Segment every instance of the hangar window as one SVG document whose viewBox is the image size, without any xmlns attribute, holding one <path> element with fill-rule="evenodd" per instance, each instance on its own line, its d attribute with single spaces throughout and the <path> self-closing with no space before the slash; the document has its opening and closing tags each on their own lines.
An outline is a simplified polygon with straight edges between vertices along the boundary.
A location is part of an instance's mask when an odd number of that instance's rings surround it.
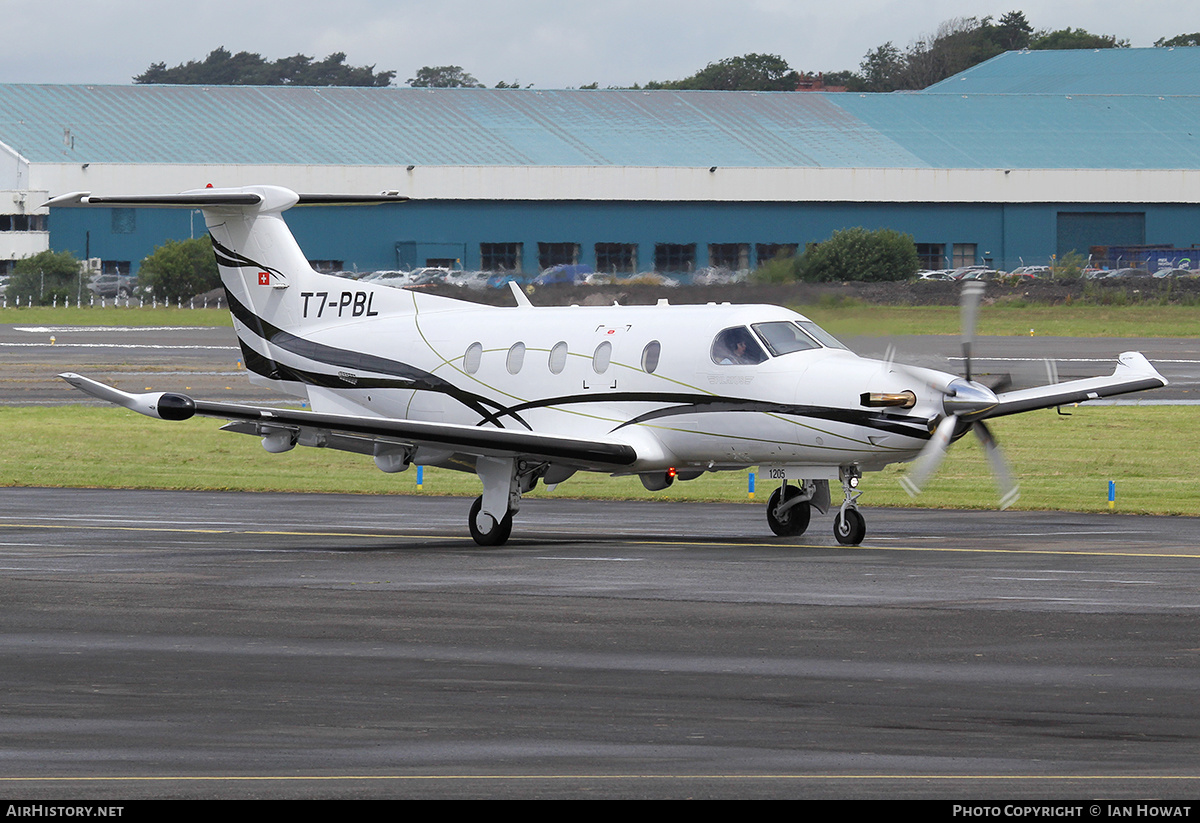
<svg viewBox="0 0 1200 823">
<path fill-rule="evenodd" d="M 740 271 L 749 269 L 749 244 L 743 243 L 726 243 L 722 244 L 709 244 L 709 263 L 710 267 L 726 269 L 732 271 Z"/>
<path fill-rule="evenodd" d="M 480 243 L 481 269 L 487 271 L 494 271 L 521 272 L 522 243 Z"/>
<path fill-rule="evenodd" d="M 593 369 L 598 374 L 603 374 L 608 368 L 611 362 L 612 344 L 608 341 L 603 341 L 597 347 L 593 356 Z"/>
<path fill-rule="evenodd" d="M 655 245 L 655 271 L 662 273 L 675 272 L 689 272 L 695 269 L 696 244 L 681 244 L 659 243 Z"/>
<path fill-rule="evenodd" d="M 756 245 L 756 259 L 759 266 L 777 258 L 787 258 L 794 257 L 798 250 L 798 244 L 792 243 L 761 243 Z"/>
<path fill-rule="evenodd" d="M 596 271 L 607 273 L 635 273 L 637 269 L 637 245 L 630 243 L 595 243 Z"/>
<path fill-rule="evenodd" d="M 744 327 L 737 327 L 724 330 L 717 335 L 713 342 L 710 355 L 713 362 L 719 365 L 751 365 L 760 363 L 766 360 L 767 356 L 750 331 Z"/>
<path fill-rule="evenodd" d="M 464 355 L 463 362 L 463 369 L 469 374 L 475 374 L 480 368 L 483 349 L 481 343 L 475 342 L 468 347 Z"/>
<path fill-rule="evenodd" d="M 539 256 L 539 268 L 543 270 L 562 265 L 574 265 L 579 262 L 580 248 L 579 243 L 546 243 L 538 242 Z"/>
<path fill-rule="evenodd" d="M 554 374 L 559 374 L 563 372 L 566 365 L 568 354 L 568 344 L 564 341 L 559 341 L 550 351 L 548 362 L 548 368 Z"/>
<path fill-rule="evenodd" d="M 101 273 L 108 275 L 118 275 L 129 276 L 131 268 L 131 261 L 107 260 L 101 260 Z"/>
<path fill-rule="evenodd" d="M 977 261 L 977 245 L 972 243 L 957 243 L 953 245 L 953 257 L 952 266 L 955 268 L 974 265 Z"/>
<path fill-rule="evenodd" d="M 47 231 L 47 216 L 34 214 L 5 214 L 0 216 L 0 231 L 26 232 L 31 231 Z"/>
<path fill-rule="evenodd" d="M 652 341 L 645 346 L 642 354 L 641 363 L 643 370 L 649 374 L 653 374 L 658 368 L 661 351 L 661 345 L 659 341 Z"/>
<path fill-rule="evenodd" d="M 934 270 L 939 270 L 945 268 L 945 244 L 916 243 L 916 249 L 919 260 L 919 264 L 923 269 Z"/>
<path fill-rule="evenodd" d="M 510 347 L 506 361 L 506 367 L 509 373 L 515 375 L 519 373 L 522 367 L 526 349 L 524 342 L 517 342 Z"/>
</svg>

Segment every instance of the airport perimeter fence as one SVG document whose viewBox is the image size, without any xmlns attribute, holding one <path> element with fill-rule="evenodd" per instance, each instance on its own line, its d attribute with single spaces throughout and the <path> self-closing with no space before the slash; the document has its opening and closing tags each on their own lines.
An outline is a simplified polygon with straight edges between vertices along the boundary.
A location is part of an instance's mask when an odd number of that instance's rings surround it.
<svg viewBox="0 0 1200 823">
<path fill-rule="evenodd" d="M 215 308 L 224 309 L 228 306 L 224 297 L 208 297 L 192 298 L 187 301 L 160 301 L 155 298 L 146 299 L 138 297 L 111 298 L 97 297 L 93 295 L 88 301 L 82 299 L 73 301 L 68 296 L 61 305 L 64 308 L 130 309 L 151 308 L 206 309 Z M 7 295 L 0 294 L 0 309 L 37 307 L 44 308 L 59 308 L 60 304 L 56 296 L 49 305 L 38 303 L 32 295 L 24 298 L 18 295 L 10 301 Z"/>
</svg>

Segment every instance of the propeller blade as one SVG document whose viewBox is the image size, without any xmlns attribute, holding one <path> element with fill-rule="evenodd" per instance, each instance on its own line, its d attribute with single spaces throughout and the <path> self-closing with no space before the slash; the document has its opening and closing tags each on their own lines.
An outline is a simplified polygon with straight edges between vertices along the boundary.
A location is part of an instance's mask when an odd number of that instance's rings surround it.
<svg viewBox="0 0 1200 823">
<path fill-rule="evenodd" d="M 958 415 L 950 415 L 940 422 L 927 444 L 913 462 L 911 470 L 900 478 L 901 485 L 910 496 L 917 496 L 928 479 L 936 471 L 946 454 L 952 437 L 958 423 Z"/>
<path fill-rule="evenodd" d="M 973 423 L 972 428 L 981 443 L 993 471 L 1000 494 L 1000 508 L 1005 509 L 1012 505 L 1019 497 L 1019 487 L 1012 474 L 994 436 L 986 425 L 982 421 Z"/>
<path fill-rule="evenodd" d="M 979 281 L 968 281 L 963 284 L 960 304 L 962 332 L 962 348 L 965 365 L 965 376 L 967 380 L 972 380 L 971 356 L 976 329 L 979 305 L 985 290 L 984 284 Z"/>
<path fill-rule="evenodd" d="M 999 394 L 1007 390 L 1013 386 L 1013 378 L 1011 373 L 1002 373 L 992 384 L 988 386 L 994 394 Z"/>
</svg>

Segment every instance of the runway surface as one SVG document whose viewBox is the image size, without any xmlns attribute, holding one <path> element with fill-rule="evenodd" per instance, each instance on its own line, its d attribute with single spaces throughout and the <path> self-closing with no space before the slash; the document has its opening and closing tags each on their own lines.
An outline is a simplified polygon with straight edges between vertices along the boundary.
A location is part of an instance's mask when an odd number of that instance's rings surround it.
<svg viewBox="0 0 1200 823">
<path fill-rule="evenodd" d="M 1024 512 L 865 511 L 869 536 L 860 548 L 836 545 L 827 518 L 815 518 L 809 534 L 791 541 L 768 536 L 762 506 L 526 500 L 508 546 L 481 550 L 465 534 L 466 499 L 0 488 L 1 795 L 26 799 L 177 797 L 910 797 L 967 799 L 1193 798 L 1200 794 L 1199 525 L 1198 519 Z"/>
</svg>

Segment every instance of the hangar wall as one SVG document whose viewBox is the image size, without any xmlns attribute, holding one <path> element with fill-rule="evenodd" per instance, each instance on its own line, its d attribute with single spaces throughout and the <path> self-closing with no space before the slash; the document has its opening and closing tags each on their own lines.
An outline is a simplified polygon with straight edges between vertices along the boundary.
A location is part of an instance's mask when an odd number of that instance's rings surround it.
<svg viewBox="0 0 1200 823">
<path fill-rule="evenodd" d="M 308 258 L 360 271 L 418 267 L 432 260 L 457 259 L 463 269 L 491 268 L 483 256 L 493 246 L 516 246 L 517 268 L 528 274 L 542 269 L 542 255 L 574 248 L 574 260 L 601 270 L 612 264 L 611 245 L 632 247 L 633 271 L 652 270 L 664 246 L 692 247 L 691 265 L 671 257 L 682 271 L 730 262 L 731 246 L 741 248 L 749 267 L 779 244 L 799 245 L 827 238 L 835 230 L 854 226 L 893 228 L 912 235 L 920 247 L 941 247 L 942 262 L 926 261 L 930 268 L 979 263 L 1005 269 L 1045 263 L 1052 254 L 1068 251 L 1057 247 L 1059 214 L 1143 214 L 1146 242 L 1188 246 L 1200 243 L 1200 208 L 1189 204 L 1033 203 L 692 203 L 427 200 L 392 206 L 294 209 L 284 214 Z M 131 270 L 164 239 L 203 235 L 205 228 L 199 212 L 169 210 L 55 209 L 50 217 L 55 249 L 129 264 Z"/>
</svg>

